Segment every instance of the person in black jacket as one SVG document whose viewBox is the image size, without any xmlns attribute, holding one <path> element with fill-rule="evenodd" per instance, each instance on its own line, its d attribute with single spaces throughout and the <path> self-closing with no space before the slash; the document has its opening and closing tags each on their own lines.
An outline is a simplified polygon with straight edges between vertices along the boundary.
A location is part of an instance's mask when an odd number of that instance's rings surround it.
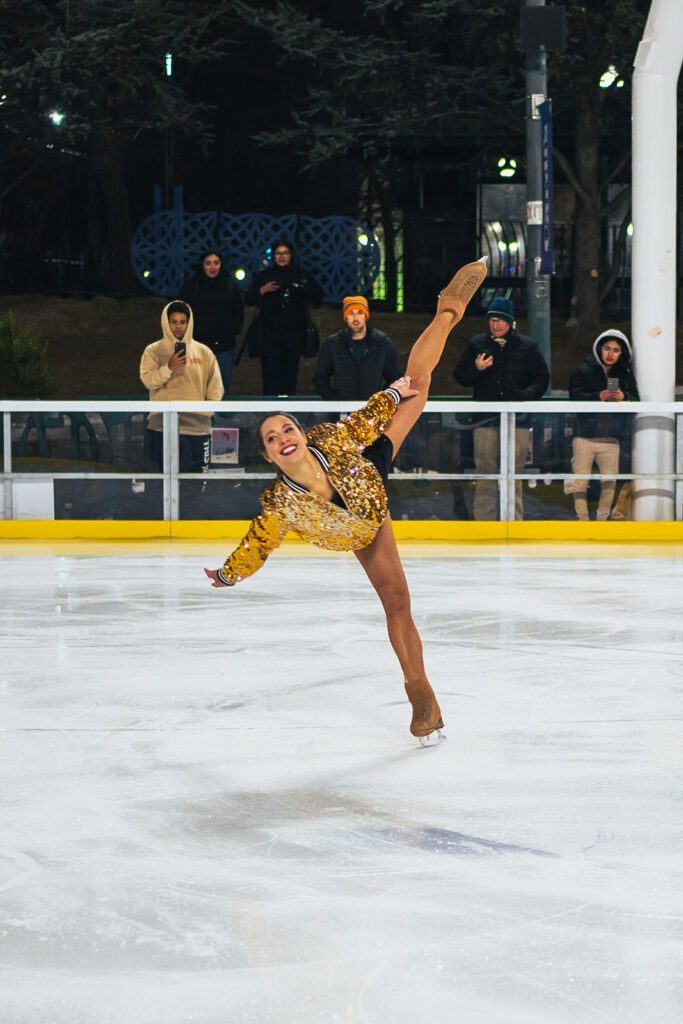
<svg viewBox="0 0 683 1024">
<path fill-rule="evenodd" d="M 362 296 L 348 296 L 343 299 L 342 315 L 346 325 L 343 329 L 327 338 L 321 347 L 314 375 L 314 383 L 317 391 L 324 399 L 365 400 L 402 375 L 402 369 L 392 341 L 387 335 L 367 324 L 370 314 L 368 300 Z"/>
<path fill-rule="evenodd" d="M 252 282 L 245 298 L 246 306 L 258 306 L 259 330 L 259 346 L 261 354 L 264 395 L 296 395 L 299 364 L 303 352 L 305 337 L 310 315 L 308 304 L 318 305 L 322 298 L 322 290 L 312 277 L 298 266 L 292 245 L 285 239 L 273 244 L 271 249 L 273 264 L 259 273 Z"/>
<path fill-rule="evenodd" d="M 244 307 L 240 291 L 232 277 L 224 270 L 220 254 L 214 250 L 206 253 L 199 260 L 195 273 L 183 283 L 179 297 L 191 307 L 194 320 L 194 337 L 213 351 L 219 365 L 225 396 L 228 393 L 235 356 L 235 339 L 242 329 L 244 318 Z"/>
<path fill-rule="evenodd" d="M 455 381 L 466 387 L 472 387 L 474 400 L 495 402 L 537 400 L 544 396 L 549 384 L 549 371 L 540 349 L 533 339 L 517 332 L 512 302 L 505 297 L 496 297 L 487 310 L 488 331 L 471 338 L 454 372 Z M 482 415 L 474 418 L 474 455 L 476 471 L 483 474 L 497 474 L 501 472 L 500 461 L 499 416 Z M 475 485 L 474 518 L 478 520 L 493 520 L 497 518 L 498 481 L 492 480 L 478 480 Z M 523 472 L 529 441 L 528 416 L 516 418 L 515 445 L 516 472 Z M 523 519 L 522 482 L 517 482 L 515 490 L 515 519 Z"/>
<path fill-rule="evenodd" d="M 570 376 L 569 399 L 587 402 L 621 402 L 640 399 L 632 366 L 631 346 L 625 334 L 617 330 L 607 330 L 594 340 L 592 352 Z M 577 413 L 573 443 L 572 471 L 578 474 L 590 474 L 596 461 L 600 474 L 618 473 L 622 442 L 629 438 L 631 416 Z M 614 480 L 602 478 L 596 520 L 606 520 L 610 517 L 616 484 Z M 576 515 L 579 520 L 588 520 L 587 491 L 589 480 L 574 480 L 572 488 Z"/>
</svg>

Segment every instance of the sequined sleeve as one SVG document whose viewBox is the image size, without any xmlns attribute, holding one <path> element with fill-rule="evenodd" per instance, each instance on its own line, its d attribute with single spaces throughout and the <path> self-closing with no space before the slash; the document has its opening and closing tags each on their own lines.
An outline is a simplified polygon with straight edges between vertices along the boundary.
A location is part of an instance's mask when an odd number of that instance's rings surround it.
<svg viewBox="0 0 683 1024">
<path fill-rule="evenodd" d="M 391 420 L 400 401 L 400 394 L 392 388 L 388 388 L 371 396 L 366 405 L 362 408 L 350 414 L 344 419 L 343 423 L 352 441 L 365 447 L 373 443 L 383 432 Z"/>
<path fill-rule="evenodd" d="M 268 557 L 282 542 L 288 530 L 287 526 L 274 511 L 270 510 L 264 501 L 264 511 L 252 521 L 248 531 L 240 543 L 227 559 L 219 572 L 219 578 L 228 585 L 233 585 L 249 577 L 262 567 Z"/>
</svg>

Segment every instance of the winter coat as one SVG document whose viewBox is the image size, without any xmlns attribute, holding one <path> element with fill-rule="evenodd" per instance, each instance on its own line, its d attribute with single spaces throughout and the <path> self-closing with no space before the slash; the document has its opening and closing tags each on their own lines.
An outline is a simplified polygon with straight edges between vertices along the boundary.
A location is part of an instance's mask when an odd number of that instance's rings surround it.
<svg viewBox="0 0 683 1024">
<path fill-rule="evenodd" d="M 191 307 L 194 319 L 195 338 L 215 352 L 234 350 L 236 337 L 242 329 L 244 320 L 244 306 L 239 288 L 229 275 L 222 270 L 216 278 L 210 278 L 201 270 L 186 280 L 180 289 L 179 297 Z"/>
<path fill-rule="evenodd" d="M 258 273 L 252 282 L 245 297 L 245 305 L 258 307 L 262 333 L 262 348 L 266 351 L 279 348 L 284 341 L 288 348 L 301 351 L 309 318 L 308 304 L 318 305 L 322 298 L 322 290 L 312 277 L 292 262 L 288 267 L 271 266 Z M 280 286 L 277 291 L 260 294 L 260 287 L 273 280 Z"/>
<path fill-rule="evenodd" d="M 592 352 L 573 372 L 570 379 L 569 396 L 572 400 L 588 402 L 592 401 L 600 402 L 599 393 L 607 388 L 608 377 L 618 378 L 620 390 L 624 392 L 624 401 L 639 401 L 639 395 L 632 365 L 632 352 L 629 340 L 623 333 L 617 330 L 608 330 L 600 334 L 594 341 Z M 629 436 L 632 417 L 625 415 L 604 415 L 583 413 L 576 415 L 575 436 L 586 438 L 610 438 L 621 441 Z M 609 338 L 615 338 L 621 342 L 622 353 L 618 361 L 611 367 L 607 368 L 602 362 L 599 355 L 600 343 Z"/>
<path fill-rule="evenodd" d="M 453 373 L 455 380 L 465 387 L 473 387 L 473 400 L 497 402 L 538 400 L 543 397 L 548 387 L 550 378 L 548 367 L 538 346 L 531 337 L 519 333 L 511 327 L 502 346 L 487 332 L 477 335 L 470 339 Z M 494 362 L 490 368 L 480 371 L 476 366 L 475 359 L 481 353 L 493 356 Z M 489 415 L 473 417 L 473 422 L 481 423 L 487 421 L 495 423 Z M 525 425 L 529 418 L 517 415 L 517 426 Z"/>
<path fill-rule="evenodd" d="M 345 327 L 325 340 L 320 351 L 314 375 L 314 382 L 317 392 L 325 399 L 356 400 L 366 400 L 373 394 L 399 378 L 403 372 L 393 343 L 387 335 L 369 326 L 365 338 L 360 340 L 353 340 L 349 329 Z"/>
</svg>

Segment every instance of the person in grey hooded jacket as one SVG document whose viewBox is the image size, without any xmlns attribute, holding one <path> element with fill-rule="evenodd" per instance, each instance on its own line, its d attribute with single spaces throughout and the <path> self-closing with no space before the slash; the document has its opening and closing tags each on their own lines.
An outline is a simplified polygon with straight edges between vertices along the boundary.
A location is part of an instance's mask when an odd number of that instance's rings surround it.
<svg viewBox="0 0 683 1024">
<path fill-rule="evenodd" d="M 613 329 L 601 333 L 593 343 L 592 353 L 573 372 L 570 379 L 569 396 L 571 400 L 605 402 L 639 401 L 639 396 L 632 364 L 632 354 L 629 340 L 621 331 Z M 573 446 L 572 469 L 576 474 L 590 474 L 595 461 L 601 474 L 618 473 L 621 445 L 629 436 L 631 416 L 601 415 L 597 413 L 577 414 Z M 610 515 L 617 481 L 602 479 L 596 516 L 597 520 L 607 520 Z M 572 482 L 575 511 L 578 519 L 588 520 L 587 490 L 589 481 L 585 479 Z"/>
</svg>

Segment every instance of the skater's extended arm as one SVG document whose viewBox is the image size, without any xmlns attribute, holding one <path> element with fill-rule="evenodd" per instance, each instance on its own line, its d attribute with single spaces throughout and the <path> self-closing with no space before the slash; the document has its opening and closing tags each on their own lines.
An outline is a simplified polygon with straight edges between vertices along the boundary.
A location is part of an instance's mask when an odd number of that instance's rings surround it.
<svg viewBox="0 0 683 1024">
<path fill-rule="evenodd" d="M 232 586 L 252 575 L 261 568 L 269 556 L 282 542 L 288 530 L 287 525 L 273 512 L 265 510 L 253 520 L 246 534 L 237 547 L 226 560 L 222 568 L 216 571 L 205 570 L 216 586 Z"/>
</svg>

